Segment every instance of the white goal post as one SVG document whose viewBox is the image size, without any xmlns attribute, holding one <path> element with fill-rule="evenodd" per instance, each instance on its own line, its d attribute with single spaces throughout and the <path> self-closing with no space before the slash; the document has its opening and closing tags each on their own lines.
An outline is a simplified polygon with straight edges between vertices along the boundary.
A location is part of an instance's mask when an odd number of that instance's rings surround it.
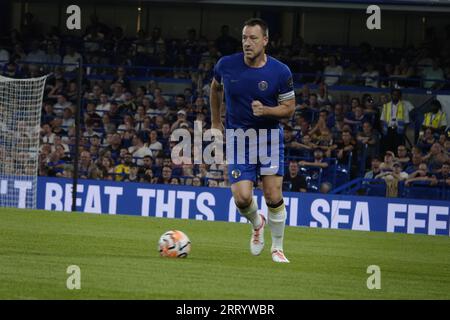
<svg viewBox="0 0 450 320">
<path fill-rule="evenodd" d="M 0 76 L 0 207 L 32 208 L 36 208 L 37 196 L 37 184 L 39 149 L 40 121 L 45 83 L 47 76 L 25 79 L 16 79 Z"/>
</svg>

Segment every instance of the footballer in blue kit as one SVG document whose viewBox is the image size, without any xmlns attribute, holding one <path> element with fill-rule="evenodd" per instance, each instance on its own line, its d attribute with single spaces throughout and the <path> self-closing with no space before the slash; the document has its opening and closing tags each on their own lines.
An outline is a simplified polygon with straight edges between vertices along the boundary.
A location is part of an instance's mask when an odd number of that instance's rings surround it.
<svg viewBox="0 0 450 320">
<path fill-rule="evenodd" d="M 233 148 L 232 158 L 227 157 L 231 188 L 236 206 L 240 214 L 246 217 L 253 225 L 250 243 L 251 254 L 259 255 L 264 247 L 264 228 L 266 221 L 264 215 L 257 213 L 258 208 L 253 198 L 253 188 L 258 176 L 261 176 L 264 196 L 269 211 L 267 221 L 272 234 L 272 244 L 271 251 L 273 262 L 289 262 L 283 251 L 283 242 L 286 214 L 282 193 L 284 166 L 283 130 L 280 124 L 280 119 L 292 117 L 295 107 L 295 96 L 291 71 L 286 65 L 265 53 L 265 48 L 268 42 L 268 26 L 262 19 L 254 18 L 245 22 L 242 33 L 242 42 L 243 52 L 222 57 L 215 66 L 210 96 L 212 129 L 225 130 L 221 122 L 220 107 L 223 98 L 226 105 L 225 124 L 227 139 L 226 143 L 227 153 Z M 245 150 L 239 149 L 239 138 L 244 138 Z M 234 132 L 233 140 L 229 141 L 229 131 Z M 249 139 L 254 136 L 258 139 Z"/>
</svg>

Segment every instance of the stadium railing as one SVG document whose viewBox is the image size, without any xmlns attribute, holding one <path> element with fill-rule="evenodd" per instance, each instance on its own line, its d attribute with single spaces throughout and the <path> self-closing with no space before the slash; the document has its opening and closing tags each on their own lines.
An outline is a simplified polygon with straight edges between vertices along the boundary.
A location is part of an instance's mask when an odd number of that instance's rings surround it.
<svg viewBox="0 0 450 320">
<path fill-rule="evenodd" d="M 450 200 L 450 186 L 444 183 L 439 183 L 434 186 L 430 185 L 430 182 L 423 182 L 419 181 L 411 182 L 409 186 L 405 185 L 404 181 L 400 181 L 397 186 L 398 190 L 398 196 L 396 197 L 403 198 L 425 199 L 442 200 Z M 330 191 L 330 194 L 362 195 L 386 197 L 386 182 L 382 179 L 373 179 L 357 178 Z"/>
<path fill-rule="evenodd" d="M 305 84 L 310 84 L 310 81 L 304 82 L 303 78 L 307 77 L 309 78 L 314 77 L 325 78 L 323 77 L 338 78 L 337 83 L 328 87 L 328 90 L 354 91 L 377 92 L 390 92 L 391 88 L 397 87 L 402 89 L 403 92 L 408 93 L 415 93 L 428 94 L 437 92 L 442 93 L 446 93 L 450 92 L 450 89 L 439 89 L 423 88 L 423 82 L 435 82 L 444 85 L 450 86 L 450 79 L 444 79 L 446 80 L 419 77 L 409 78 L 405 78 L 397 76 L 384 77 L 384 76 L 371 77 L 371 79 L 383 82 L 384 81 L 387 85 L 375 87 L 371 86 L 365 86 L 364 83 L 366 77 L 360 76 L 355 77 L 347 75 L 342 75 L 328 74 L 321 72 L 315 73 L 293 73 L 294 82 L 297 89 L 302 87 Z M 350 84 L 343 83 L 340 81 L 346 79 L 355 79 L 354 83 Z M 319 86 L 313 82 L 313 86 L 311 88 L 315 89 Z M 400 80 L 402 84 L 397 84 Z"/>
<path fill-rule="evenodd" d="M 400 87 L 406 93 L 412 93 L 429 94 L 435 93 L 450 94 L 450 79 L 438 79 L 419 77 L 406 78 L 399 76 L 392 76 L 388 77 L 382 76 L 372 77 L 370 78 L 386 85 L 379 85 L 378 87 L 366 86 L 364 84 L 366 77 L 360 75 L 356 76 L 327 74 L 320 71 L 315 73 L 292 73 L 296 90 L 300 88 L 307 83 L 311 85 L 314 90 L 318 84 L 302 81 L 306 77 L 316 77 L 323 78 L 325 77 L 338 78 L 338 83 L 329 87 L 328 90 L 376 92 L 389 92 L 392 87 Z M 167 81 L 173 77 L 161 77 L 155 76 L 155 72 L 166 72 L 167 74 L 186 73 L 186 78 L 174 80 L 190 80 L 190 73 L 206 73 L 201 69 L 190 67 L 163 67 L 139 65 L 90 64 L 82 64 L 86 69 L 87 75 L 98 80 L 112 80 L 115 72 L 111 74 L 107 74 L 107 70 L 116 69 L 120 67 L 131 71 L 128 76 L 130 80 L 139 81 L 149 81 L 161 78 Z M 38 61 L 19 61 L 18 63 L 24 65 L 45 65 L 49 67 L 64 67 L 73 66 L 73 64 L 53 63 Z M 440 89 L 424 88 L 423 82 L 433 82 L 445 85 L 448 89 Z M 352 79 L 352 84 L 345 84 L 345 79 Z M 8 61 L 0 61 L 1 64 Z M 340 82 L 344 79 L 344 83 Z M 397 83 L 401 80 L 401 84 Z"/>
<path fill-rule="evenodd" d="M 383 76 L 369 77 L 361 75 L 357 76 L 342 74 L 343 75 L 329 74 L 319 71 L 314 73 L 308 72 L 293 73 L 294 82 L 304 83 L 303 79 L 306 78 L 310 79 L 313 78 L 321 79 L 326 78 L 337 78 L 337 83 L 329 87 L 352 85 L 363 87 L 370 89 L 382 89 L 396 87 L 401 87 L 406 89 L 411 88 L 422 88 L 428 91 L 437 91 L 430 88 L 424 88 L 424 83 L 428 82 L 432 82 L 444 85 L 450 85 L 450 79 L 440 79 L 421 77 L 416 76 L 408 78 L 396 75 L 387 77 Z M 367 86 L 364 84 L 367 78 L 378 81 L 378 86 Z"/>
</svg>

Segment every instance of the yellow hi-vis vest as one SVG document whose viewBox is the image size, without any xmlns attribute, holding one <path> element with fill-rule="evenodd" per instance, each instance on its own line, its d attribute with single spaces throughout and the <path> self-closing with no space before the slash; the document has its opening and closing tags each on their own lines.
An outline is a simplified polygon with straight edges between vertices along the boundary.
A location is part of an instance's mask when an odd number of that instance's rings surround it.
<svg viewBox="0 0 450 320">
<path fill-rule="evenodd" d="M 405 121 L 404 105 L 402 101 L 400 101 L 397 105 L 396 122 L 397 120 L 397 132 L 401 134 L 402 133 L 403 133 L 405 128 L 405 124 L 404 119 Z M 383 123 L 383 130 L 386 134 L 387 133 L 387 129 L 392 118 L 391 116 L 392 114 L 392 102 L 389 102 L 383 105 L 384 116 Z"/>
<path fill-rule="evenodd" d="M 423 126 L 427 127 L 431 127 L 437 129 L 438 129 L 441 127 L 441 123 L 444 116 L 445 118 L 445 114 L 441 111 L 440 111 L 436 114 L 434 114 L 431 112 L 426 113 L 424 119 Z M 435 116 L 433 119 L 432 116 L 435 115 Z"/>
</svg>

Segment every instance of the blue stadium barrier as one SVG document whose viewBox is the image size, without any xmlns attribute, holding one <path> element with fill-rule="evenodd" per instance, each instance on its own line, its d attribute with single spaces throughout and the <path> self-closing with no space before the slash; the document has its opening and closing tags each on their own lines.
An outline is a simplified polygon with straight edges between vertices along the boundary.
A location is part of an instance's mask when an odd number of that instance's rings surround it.
<svg viewBox="0 0 450 320">
<path fill-rule="evenodd" d="M 423 199 L 439 199 L 442 195 L 441 186 L 431 186 L 429 182 L 426 182 L 416 181 L 411 183 L 409 187 L 405 187 L 404 194 L 404 196 L 408 198 Z"/>
<path fill-rule="evenodd" d="M 409 186 L 405 186 L 404 182 L 402 181 L 398 183 L 398 198 L 423 199 L 439 200 L 450 201 L 450 186 L 443 184 L 439 184 L 435 186 L 431 186 L 429 182 L 422 182 L 418 181 L 412 182 Z M 373 179 L 357 178 L 332 190 L 329 194 L 343 194 L 350 195 L 362 193 L 369 196 L 380 196 L 384 197 L 386 194 L 386 182 L 382 179 Z"/>
<path fill-rule="evenodd" d="M 424 93 L 428 93 L 436 91 L 443 92 L 439 90 L 432 90 L 427 88 L 423 88 L 423 82 L 431 82 L 431 81 L 444 84 L 450 84 L 450 80 L 446 79 L 444 80 L 440 79 L 416 77 L 414 78 L 406 78 L 393 76 L 389 77 L 377 76 L 379 77 L 370 77 L 379 81 L 386 81 L 389 83 L 394 83 L 400 81 L 409 84 L 406 86 L 402 86 L 402 91 L 406 93 L 412 93 L 408 91 L 412 89 L 415 90 L 421 88 L 420 90 Z M 321 78 L 327 77 L 334 78 L 338 78 L 338 82 L 341 80 L 349 78 L 362 83 L 365 81 L 366 77 L 360 76 L 354 77 L 350 75 L 342 75 L 328 74 L 321 72 L 315 73 L 293 73 L 294 80 L 299 83 L 303 83 L 302 79 L 306 76 L 307 77 L 314 77 L 318 76 Z M 392 84 L 387 88 L 377 87 L 363 86 L 367 92 L 381 92 L 380 89 L 389 92 L 394 85 Z M 339 86 L 339 90 L 346 90 L 345 87 L 353 88 L 353 85 L 348 85 L 336 84 L 328 87 L 329 91 Z M 419 85 L 409 85 L 412 84 L 419 83 Z"/>
<path fill-rule="evenodd" d="M 384 88 L 380 87 L 378 88 L 362 86 L 354 85 L 342 85 L 336 84 L 338 85 L 329 86 L 327 91 L 350 91 L 356 93 L 390 93 L 392 89 L 390 88 Z M 433 90 L 418 88 L 401 88 L 403 94 L 411 94 L 430 95 L 434 95 L 438 94 L 443 95 L 450 95 L 450 90 Z M 307 83 L 298 81 L 294 83 L 294 89 L 298 90 L 302 89 L 303 85 L 307 84 L 311 90 L 317 90 L 320 86 L 317 84 Z"/>
<path fill-rule="evenodd" d="M 449 236 L 449 201 L 443 201 L 374 197 L 354 196 L 329 194 L 284 192 L 284 197 L 287 213 L 287 224 L 291 226 L 303 226 L 324 228 L 390 232 Z M 175 218 L 217 221 L 246 222 L 237 212 L 230 188 L 213 188 L 124 182 L 84 180 L 79 179 L 77 190 L 77 210 L 82 212 Z M 42 177 L 38 179 L 37 209 L 57 211 L 71 211 L 72 197 L 72 181 L 68 179 Z M 255 196 L 262 213 L 267 215 L 267 207 L 263 199 L 261 190 L 255 190 Z"/>
</svg>

